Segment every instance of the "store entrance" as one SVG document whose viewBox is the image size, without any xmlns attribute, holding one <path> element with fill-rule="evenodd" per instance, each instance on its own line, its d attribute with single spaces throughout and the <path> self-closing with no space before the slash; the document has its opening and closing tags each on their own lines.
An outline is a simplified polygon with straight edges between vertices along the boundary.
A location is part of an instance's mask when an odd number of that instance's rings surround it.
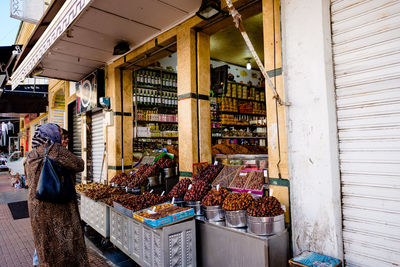
<svg viewBox="0 0 400 267">
<path fill-rule="evenodd" d="M 230 26 L 212 35 L 210 39 L 211 86 L 210 90 L 212 153 L 213 157 L 217 160 L 242 164 L 244 160 L 253 159 L 251 167 L 267 168 L 267 129 L 266 114 L 265 81 L 242 37 L 237 28 L 232 23 Z M 243 21 L 245 27 L 259 57 L 263 61 L 264 56 L 262 12 Z"/>
</svg>

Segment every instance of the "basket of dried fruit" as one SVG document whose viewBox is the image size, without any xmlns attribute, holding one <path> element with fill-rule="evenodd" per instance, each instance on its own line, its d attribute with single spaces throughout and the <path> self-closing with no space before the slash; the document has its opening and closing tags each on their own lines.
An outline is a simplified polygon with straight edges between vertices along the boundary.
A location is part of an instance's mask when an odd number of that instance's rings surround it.
<svg viewBox="0 0 400 267">
<path fill-rule="evenodd" d="M 217 186 L 219 184 L 223 187 L 228 187 L 229 185 L 235 177 L 238 171 L 242 169 L 243 167 L 239 165 L 225 165 L 221 172 L 218 175 L 214 180 L 212 183 L 213 186 Z"/>
<path fill-rule="evenodd" d="M 271 196 L 269 197 L 264 197 L 260 199 L 256 200 L 248 207 L 247 212 L 247 219 L 248 231 L 257 235 L 272 235 L 281 232 L 285 229 L 284 218 L 284 211 L 281 207 L 280 203 L 275 197 Z"/>
</svg>

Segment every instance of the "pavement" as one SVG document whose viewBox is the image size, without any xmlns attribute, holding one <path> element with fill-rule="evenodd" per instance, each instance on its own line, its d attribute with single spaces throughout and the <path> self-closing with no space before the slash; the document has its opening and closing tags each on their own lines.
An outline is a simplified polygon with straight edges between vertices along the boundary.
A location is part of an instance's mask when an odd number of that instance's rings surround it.
<svg viewBox="0 0 400 267">
<path fill-rule="evenodd" d="M 29 218 L 20 219 L 14 220 L 7 204 L 9 203 L 27 200 L 27 189 L 18 189 L 11 187 L 10 179 L 8 177 L 8 172 L 0 172 L 0 267 L 28 266 L 32 266 L 32 259 L 34 252 L 34 246 L 30 220 Z M 115 264 L 108 260 L 104 255 L 90 239 L 86 238 L 89 260 L 91 266 L 101 267 L 116 266 L 120 266 L 120 264 Z"/>
</svg>

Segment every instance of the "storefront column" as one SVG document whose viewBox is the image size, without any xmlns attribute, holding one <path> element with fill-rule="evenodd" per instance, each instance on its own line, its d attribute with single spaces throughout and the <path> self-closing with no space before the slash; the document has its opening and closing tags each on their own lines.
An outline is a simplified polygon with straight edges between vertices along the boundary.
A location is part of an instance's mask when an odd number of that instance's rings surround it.
<svg viewBox="0 0 400 267">
<path fill-rule="evenodd" d="M 207 162 L 211 163 L 212 159 L 211 148 L 211 124 L 210 99 L 209 100 L 210 89 L 210 36 L 204 33 L 199 32 L 197 38 L 198 43 L 197 47 L 198 59 L 198 82 L 199 104 L 199 136 L 200 162 Z"/>
<path fill-rule="evenodd" d="M 122 171 L 122 151 L 123 149 L 124 163 L 124 172 L 130 170 L 133 160 L 133 123 L 132 80 L 132 71 L 128 70 L 123 70 L 123 93 L 122 95 L 123 107 L 122 111 L 121 98 L 121 69 L 110 66 L 106 69 L 106 97 L 110 97 L 111 105 L 111 109 L 112 125 L 107 126 L 106 137 L 106 145 L 108 169 L 108 180 L 112 179 L 114 175 Z M 123 118 L 123 126 L 120 125 Z M 123 146 L 122 143 L 122 137 L 123 139 Z"/>
<path fill-rule="evenodd" d="M 289 184 L 287 180 L 289 177 L 288 170 L 287 147 L 287 141 L 285 111 L 285 107 L 276 103 L 272 90 L 266 85 L 265 91 L 266 99 L 267 126 L 268 134 L 268 159 L 269 177 L 272 178 L 270 187 L 273 191 L 273 195 L 279 199 L 279 201 L 287 207 L 289 206 Z M 285 94 L 283 86 L 282 65 L 280 21 L 280 13 L 279 0 L 263 0 L 262 7 L 263 12 L 264 56 L 265 67 L 281 98 L 285 100 Z M 289 207 L 284 215 L 289 223 Z M 278 137 L 278 128 L 279 130 L 279 140 Z"/>
<path fill-rule="evenodd" d="M 179 161 L 180 177 L 192 177 L 192 164 L 198 162 L 197 117 L 196 90 L 196 45 L 195 30 L 188 28 L 182 28 L 178 30 L 177 39 L 177 48 L 178 96 L 178 121 L 179 143 Z"/>
<path fill-rule="evenodd" d="M 311 0 L 307 1 L 299 1 L 281 0 L 283 53 L 284 57 L 283 66 L 287 99 L 292 104 L 286 109 L 288 124 L 287 130 L 288 138 L 288 148 L 292 214 L 292 240 L 295 254 L 301 251 L 310 250 L 341 258 L 343 254 L 342 225 L 341 218 L 341 202 L 337 122 L 334 83 L 331 40 L 330 1 Z"/>
</svg>

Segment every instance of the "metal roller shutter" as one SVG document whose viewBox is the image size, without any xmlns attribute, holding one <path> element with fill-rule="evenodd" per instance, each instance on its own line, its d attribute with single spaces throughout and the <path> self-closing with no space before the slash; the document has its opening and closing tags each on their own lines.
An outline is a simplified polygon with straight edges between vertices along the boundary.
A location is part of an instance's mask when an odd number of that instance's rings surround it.
<svg viewBox="0 0 400 267">
<path fill-rule="evenodd" d="M 77 114 L 71 114 L 72 116 L 73 127 L 72 128 L 72 151 L 76 156 L 81 157 L 82 157 L 81 144 L 81 117 L 76 115 Z M 81 181 L 82 173 L 80 172 L 76 174 L 76 183 L 80 185 Z"/>
<path fill-rule="evenodd" d="M 342 193 L 344 259 L 347 266 L 400 266 L 400 260 L 400 1 L 378 0 L 371 1 L 349 0 L 331 0 L 332 40 L 336 89 Z"/>
<path fill-rule="evenodd" d="M 104 116 L 102 112 L 92 114 L 91 131 L 91 154 L 92 164 L 93 182 L 100 182 L 104 176 L 104 172 L 101 172 L 103 160 L 104 150 L 104 143 L 105 141 L 103 124 Z M 102 177 L 99 176 L 102 175 Z"/>
</svg>

